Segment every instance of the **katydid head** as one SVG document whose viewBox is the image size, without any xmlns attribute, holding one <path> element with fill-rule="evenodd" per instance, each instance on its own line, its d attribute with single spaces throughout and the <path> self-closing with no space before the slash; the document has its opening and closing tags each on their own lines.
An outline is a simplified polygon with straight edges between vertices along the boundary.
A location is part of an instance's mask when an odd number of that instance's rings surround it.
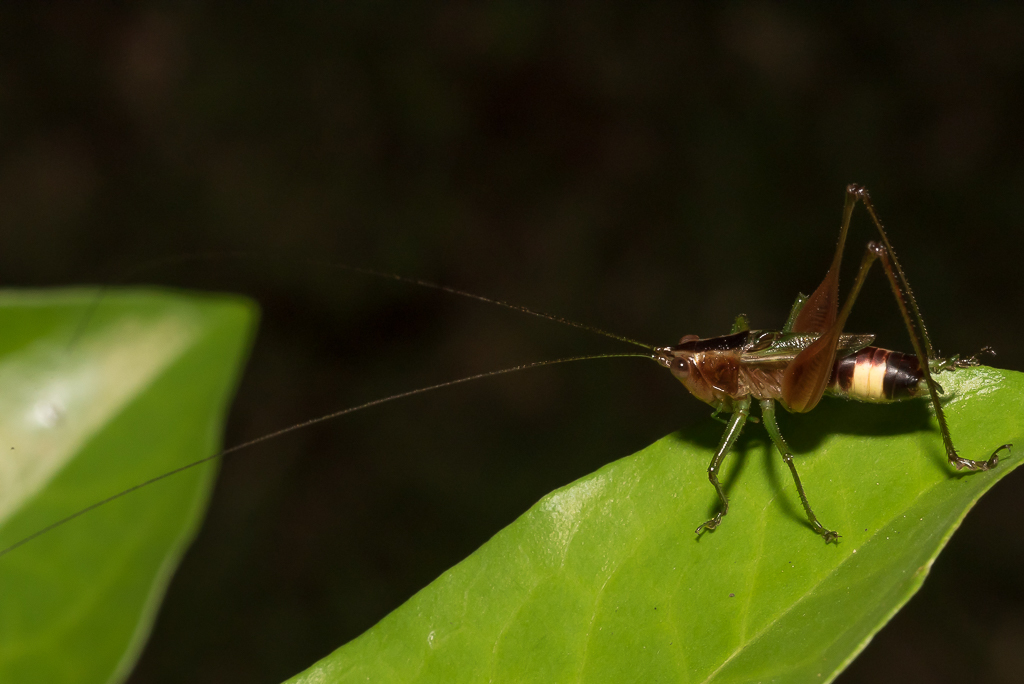
<svg viewBox="0 0 1024 684">
<path fill-rule="evenodd" d="M 710 365 L 717 367 L 723 362 L 729 364 L 727 357 L 716 353 L 721 350 L 706 349 L 697 335 L 685 335 L 677 345 L 656 349 L 656 359 L 660 364 L 669 369 L 691 394 L 702 401 L 716 407 L 720 406 L 724 400 L 728 399 L 729 390 L 716 381 L 716 377 L 709 377 L 705 371 L 709 361 L 709 351 L 714 359 Z M 745 338 L 747 333 L 740 333 Z M 711 373 L 717 377 L 721 374 Z"/>
<path fill-rule="evenodd" d="M 677 345 L 657 348 L 654 350 L 655 354 L 654 358 L 659 364 L 668 369 L 685 384 L 690 374 L 694 349 L 690 343 L 696 342 L 700 338 L 695 335 L 684 335 Z"/>
</svg>

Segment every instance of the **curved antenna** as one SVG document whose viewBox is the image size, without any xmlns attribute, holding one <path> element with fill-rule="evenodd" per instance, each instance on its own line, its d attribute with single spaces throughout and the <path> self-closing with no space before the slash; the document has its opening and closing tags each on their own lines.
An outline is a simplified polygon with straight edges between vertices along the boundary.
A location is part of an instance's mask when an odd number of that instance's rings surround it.
<svg viewBox="0 0 1024 684">
<path fill-rule="evenodd" d="M 85 514 L 143 488 L 185 471 L 250 447 L 323 422 L 378 405 L 438 389 L 477 380 L 529 369 L 577 361 L 610 358 L 643 358 L 658 360 L 655 354 L 625 353 L 612 353 L 569 357 L 529 363 L 507 368 L 477 374 L 458 379 L 410 390 L 390 396 L 369 401 L 356 406 L 340 410 L 287 427 L 255 438 L 179 467 L 123 490 L 94 503 L 46 526 L 10 545 L 0 551 L 2 557 L 57 528 L 62 526 Z"/>
<path fill-rule="evenodd" d="M 201 261 L 234 259 L 258 261 L 262 260 L 287 261 L 332 268 L 418 286 L 495 305 L 583 330 L 654 352 L 654 346 L 592 326 L 522 306 L 472 293 L 429 281 L 359 266 L 323 260 L 269 257 L 257 253 L 232 251 L 228 252 L 212 252 L 172 255 L 142 262 L 125 271 L 120 277 L 100 286 L 97 296 L 83 316 L 82 322 L 73 334 L 69 346 L 73 346 L 85 331 L 98 305 L 109 288 L 131 279 L 136 275 L 163 265 Z"/>
</svg>

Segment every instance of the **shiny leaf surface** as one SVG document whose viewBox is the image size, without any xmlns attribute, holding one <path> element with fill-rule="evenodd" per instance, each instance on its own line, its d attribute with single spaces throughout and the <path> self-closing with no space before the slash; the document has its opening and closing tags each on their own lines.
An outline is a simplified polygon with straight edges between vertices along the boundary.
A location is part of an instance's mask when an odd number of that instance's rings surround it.
<svg viewBox="0 0 1024 684">
<path fill-rule="evenodd" d="M 726 462 L 725 479 L 732 506 L 720 529 L 696 539 L 692 530 L 714 512 L 716 500 L 705 471 L 722 427 L 714 421 L 687 434 L 675 434 L 548 495 L 490 541 L 362 635 L 289 681 L 296 682 L 829 682 L 845 667 L 923 582 L 935 558 L 978 497 L 1022 462 L 1012 453 L 994 471 L 964 475 L 949 469 L 934 420 L 925 401 L 876 406 L 826 399 L 809 415 L 780 417 L 780 427 L 789 440 L 810 499 L 822 522 L 843 535 L 838 545 L 826 545 L 809 529 L 787 469 L 759 425 L 749 425 L 736 453 Z M 955 444 L 966 457 L 985 458 L 1004 441 L 1024 447 L 1024 375 L 986 367 L 940 375 Z"/>
</svg>

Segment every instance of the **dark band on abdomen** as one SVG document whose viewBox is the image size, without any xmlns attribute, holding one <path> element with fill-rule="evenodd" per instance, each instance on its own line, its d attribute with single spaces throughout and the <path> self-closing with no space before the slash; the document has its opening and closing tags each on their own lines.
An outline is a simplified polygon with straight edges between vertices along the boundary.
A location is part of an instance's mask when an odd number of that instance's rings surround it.
<svg viewBox="0 0 1024 684">
<path fill-rule="evenodd" d="M 917 396 L 923 376 L 916 356 L 869 346 L 852 355 L 837 359 L 834 366 L 829 388 L 830 393 L 861 401 L 876 402 L 899 401 Z"/>
<path fill-rule="evenodd" d="M 896 401 L 917 396 L 923 377 L 917 356 L 900 352 L 889 351 L 886 362 L 887 368 L 883 384 L 885 396 L 890 400 Z"/>
</svg>

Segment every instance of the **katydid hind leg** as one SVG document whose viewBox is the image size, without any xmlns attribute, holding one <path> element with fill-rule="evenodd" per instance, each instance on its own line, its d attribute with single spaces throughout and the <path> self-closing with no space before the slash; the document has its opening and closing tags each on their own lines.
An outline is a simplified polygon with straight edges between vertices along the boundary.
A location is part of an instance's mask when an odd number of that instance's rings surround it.
<svg viewBox="0 0 1024 684">
<path fill-rule="evenodd" d="M 786 369 L 782 384 L 782 397 L 788 409 L 797 412 L 807 412 L 815 407 L 823 395 L 832 372 L 839 338 L 871 263 L 876 258 L 870 242 L 861 264 L 853 289 L 838 313 L 840 267 L 854 206 L 860 197 L 855 186 L 850 185 L 847 189 L 839 238 L 830 268 L 820 285 L 809 297 L 798 296 L 786 324 L 787 332 L 816 332 L 822 334 L 817 340 L 801 352 Z"/>
<path fill-rule="evenodd" d="M 762 417 L 765 427 L 773 443 L 782 456 L 792 475 L 800 499 L 812 529 L 828 543 L 837 541 L 840 535 L 833 530 L 828 529 L 821 524 L 810 505 L 795 465 L 794 460 L 787 444 L 778 428 L 775 416 L 775 402 L 771 399 L 760 400 Z"/>
<path fill-rule="evenodd" d="M 738 401 L 717 449 L 708 467 L 708 479 L 714 487 L 721 503 L 721 509 L 712 518 L 698 526 L 694 533 L 700 535 L 703 531 L 716 529 L 728 511 L 728 499 L 718 477 L 724 458 L 733 448 L 749 415 L 750 401 L 749 397 Z"/>
<path fill-rule="evenodd" d="M 852 214 L 858 195 L 849 188 L 847 190 L 840 232 L 832 263 L 824 279 L 811 295 L 805 298 L 795 316 L 791 313 L 792 321 L 786 321 L 793 332 L 815 332 L 824 333 L 832 327 L 836 319 L 839 296 L 839 278 L 841 263 Z"/>
<path fill-rule="evenodd" d="M 931 346 L 923 325 L 914 326 L 915 320 L 908 313 L 908 301 L 902 289 L 891 259 L 891 254 L 882 244 L 876 244 L 880 261 L 887 276 L 908 329 L 915 352 L 924 362 L 919 363 L 939 425 L 941 435 L 949 463 L 958 470 L 982 471 L 991 469 L 998 465 L 1000 452 L 1013 446 L 1009 444 L 1000 445 L 986 460 L 975 460 L 962 457 L 956 452 L 939 396 L 941 389 L 932 375 L 929 361 L 931 357 L 923 356 Z"/>
<path fill-rule="evenodd" d="M 885 230 L 876 212 L 866 189 L 852 184 L 848 189 L 848 193 L 853 192 L 862 201 L 881 237 L 881 243 L 869 243 L 869 249 L 873 249 L 881 262 L 908 331 L 914 352 L 918 357 L 920 366 L 936 416 L 949 463 L 958 470 L 982 471 L 991 469 L 998 465 L 1000 451 L 1011 449 L 1011 444 L 1002 444 L 985 460 L 964 459 L 955 450 L 946 418 L 939 397 L 941 390 L 931 373 L 930 362 L 936 357 L 918 306 L 903 270 L 893 250 Z"/>
<path fill-rule="evenodd" d="M 787 408 L 794 412 L 807 412 L 815 407 L 823 395 L 832 373 L 839 339 L 854 304 L 873 263 L 879 256 L 876 243 L 868 243 L 852 288 L 846 299 L 842 308 L 830 327 L 822 333 L 820 337 L 799 353 L 787 367 L 782 382 L 782 398 Z"/>
</svg>

